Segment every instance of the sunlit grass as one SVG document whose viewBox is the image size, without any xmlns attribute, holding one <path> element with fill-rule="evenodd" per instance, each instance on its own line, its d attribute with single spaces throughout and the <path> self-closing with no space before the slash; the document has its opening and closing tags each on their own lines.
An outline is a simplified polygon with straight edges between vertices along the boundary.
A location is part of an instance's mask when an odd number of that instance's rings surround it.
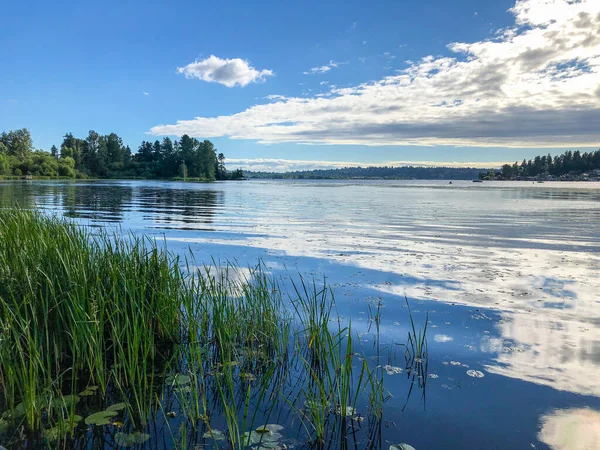
<svg viewBox="0 0 600 450">
<path fill-rule="evenodd" d="M 89 439 L 114 439 L 117 444 L 137 444 L 150 438 L 149 430 L 159 422 L 165 423 L 174 448 L 192 448 L 200 442 L 219 448 L 243 449 L 251 445 L 279 445 L 279 424 L 263 430 L 262 425 L 294 421 L 302 425 L 305 440 L 320 447 L 327 442 L 341 442 L 361 417 L 356 408 L 363 393 L 371 406 L 361 414 L 371 414 L 375 421 L 381 421 L 384 396 L 382 372 L 378 364 L 360 356 L 360 340 L 354 336 L 351 324 L 341 325 L 331 290 L 300 278 L 286 294 L 261 264 L 245 273 L 233 265 L 217 271 L 214 266 L 195 267 L 192 255 L 182 261 L 151 239 L 106 233 L 32 211 L 9 209 L 0 211 L 0 435 L 14 445 L 25 440 L 53 441 L 65 448 L 89 445 Z M 417 359 L 423 358 L 427 340 L 413 328 L 408 344 Z M 169 425 L 173 416 L 186 419 L 177 428 Z M 99 432 L 90 435 L 86 425 Z M 376 312 L 377 331 L 380 318 Z"/>
</svg>

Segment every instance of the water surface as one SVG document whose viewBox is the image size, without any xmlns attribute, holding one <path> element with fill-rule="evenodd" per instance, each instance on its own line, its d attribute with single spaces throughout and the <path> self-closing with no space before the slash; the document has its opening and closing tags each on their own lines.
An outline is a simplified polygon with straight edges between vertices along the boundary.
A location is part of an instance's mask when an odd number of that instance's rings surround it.
<svg viewBox="0 0 600 450">
<path fill-rule="evenodd" d="M 417 449 L 474 448 L 600 449 L 600 244 L 600 183 L 459 182 L 395 181 L 252 181 L 205 184 L 140 181 L 48 182 L 0 182 L 0 204 L 6 206 L 16 202 L 74 218 L 86 224 L 119 228 L 163 238 L 170 250 L 183 254 L 190 249 L 199 263 L 222 264 L 232 260 L 245 267 L 262 260 L 274 275 L 286 278 L 296 272 L 327 281 L 334 288 L 339 311 L 360 332 L 367 332 L 369 306 L 382 302 L 381 338 L 388 344 L 405 342 L 408 328 L 405 296 L 409 299 L 419 324 L 429 312 L 429 374 L 426 397 L 413 396 L 403 412 L 408 385 L 401 375 L 386 375 L 386 385 L 393 397 L 384 406 L 384 440 L 389 443 L 408 442 Z M 469 377 L 468 370 L 480 371 L 484 378 Z"/>
</svg>

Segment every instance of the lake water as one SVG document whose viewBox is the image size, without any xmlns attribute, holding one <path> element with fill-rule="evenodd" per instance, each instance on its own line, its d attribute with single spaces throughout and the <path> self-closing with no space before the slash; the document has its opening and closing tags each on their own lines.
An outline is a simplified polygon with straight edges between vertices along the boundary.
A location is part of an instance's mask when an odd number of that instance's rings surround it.
<svg viewBox="0 0 600 450">
<path fill-rule="evenodd" d="M 417 324 L 423 324 L 428 313 L 429 358 L 426 397 L 414 394 L 403 411 L 409 386 L 404 375 L 386 375 L 386 386 L 393 396 L 384 406 L 384 443 L 408 442 L 417 449 L 600 449 L 600 183 L 456 182 L 405 181 L 252 181 L 205 184 L 141 181 L 55 182 L 0 182 L 0 205 L 34 206 L 88 223 L 163 238 L 170 250 L 183 254 L 190 248 L 199 263 L 220 265 L 232 260 L 242 266 L 255 265 L 260 259 L 274 275 L 285 280 L 298 273 L 325 281 L 334 288 L 339 313 L 359 332 L 367 331 L 369 306 L 382 303 L 381 340 L 391 345 L 405 342 L 409 325 L 405 297 L 409 300 Z M 483 378 L 468 376 L 468 370 L 481 371 Z"/>
</svg>

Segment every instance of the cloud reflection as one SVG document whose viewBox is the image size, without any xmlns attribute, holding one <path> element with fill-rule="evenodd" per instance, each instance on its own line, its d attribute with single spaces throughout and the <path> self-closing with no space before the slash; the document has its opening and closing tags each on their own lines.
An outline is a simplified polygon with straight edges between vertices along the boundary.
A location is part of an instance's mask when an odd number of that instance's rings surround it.
<svg viewBox="0 0 600 450">
<path fill-rule="evenodd" d="M 553 450 L 596 450 L 600 448 L 600 412 L 590 409 L 574 409 L 557 409 L 549 414 L 542 416 L 540 420 L 541 428 L 538 437 L 540 441 L 546 444 Z"/>
</svg>

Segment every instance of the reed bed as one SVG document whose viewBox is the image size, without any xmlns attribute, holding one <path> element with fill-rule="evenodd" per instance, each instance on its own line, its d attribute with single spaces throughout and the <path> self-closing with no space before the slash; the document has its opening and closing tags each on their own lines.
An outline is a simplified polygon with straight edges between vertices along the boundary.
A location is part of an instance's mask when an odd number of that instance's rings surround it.
<svg viewBox="0 0 600 450">
<path fill-rule="evenodd" d="M 0 443 L 10 448 L 89 448 L 143 446 L 150 448 L 195 448 L 199 445 L 228 449 L 285 448 L 284 426 L 294 425 L 294 441 L 317 448 L 340 448 L 354 440 L 354 447 L 375 448 L 378 440 L 369 434 L 362 438 L 355 437 L 365 416 L 369 418 L 369 433 L 381 423 L 384 392 L 381 366 L 362 356 L 350 323 L 343 326 L 336 313 L 334 299 L 328 288 L 300 278 L 286 294 L 261 265 L 246 271 L 236 267 L 195 266 L 192 254 L 186 260 L 175 256 L 153 239 L 109 233 L 35 211 L 13 208 L 0 211 Z M 422 360 L 426 343 L 424 333 L 409 337 L 412 362 Z M 356 412 L 364 396 L 364 411 Z"/>
</svg>

